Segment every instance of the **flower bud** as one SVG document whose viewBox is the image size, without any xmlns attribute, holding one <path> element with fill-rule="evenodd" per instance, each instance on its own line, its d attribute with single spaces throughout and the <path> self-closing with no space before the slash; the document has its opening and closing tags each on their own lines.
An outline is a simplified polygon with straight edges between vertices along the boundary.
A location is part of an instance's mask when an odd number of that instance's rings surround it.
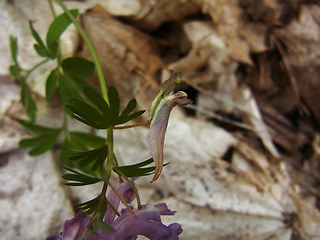
<svg viewBox="0 0 320 240">
<path fill-rule="evenodd" d="M 180 91 L 172 95 L 167 96 L 162 98 L 155 110 L 153 117 L 151 121 L 149 136 L 151 154 L 155 163 L 155 172 L 153 177 L 152 182 L 156 181 L 160 175 L 163 167 L 163 151 L 165 135 L 171 110 L 177 105 L 186 105 L 192 103 L 191 99 L 187 99 L 187 95 L 184 91 Z"/>
</svg>

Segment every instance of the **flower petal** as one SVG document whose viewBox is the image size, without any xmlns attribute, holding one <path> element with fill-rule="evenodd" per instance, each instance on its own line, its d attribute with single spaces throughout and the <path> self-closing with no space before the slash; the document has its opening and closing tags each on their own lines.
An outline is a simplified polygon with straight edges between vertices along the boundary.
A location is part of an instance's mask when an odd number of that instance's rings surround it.
<svg viewBox="0 0 320 240">
<path fill-rule="evenodd" d="M 176 72 L 172 70 L 170 70 L 170 78 L 162 83 L 161 87 L 162 87 L 163 96 L 167 96 L 173 90 L 177 83 L 180 83 L 181 79 L 181 74 L 180 72 Z"/>
<path fill-rule="evenodd" d="M 156 168 L 152 182 L 156 181 L 160 175 L 163 167 L 163 150 L 165 135 L 171 110 L 177 105 L 186 105 L 192 102 L 190 99 L 187 99 L 187 93 L 180 91 L 173 95 L 169 96 L 162 99 L 154 114 L 154 116 L 151 122 L 149 135 L 150 147 L 151 154 L 155 163 Z"/>
<path fill-rule="evenodd" d="M 168 208 L 166 203 L 161 203 L 154 205 L 157 209 L 160 215 L 173 215 L 177 212 L 175 211 L 173 211 Z"/>
<path fill-rule="evenodd" d="M 142 235 L 152 240 L 177 240 L 180 238 L 178 236 L 182 231 L 180 224 L 176 223 L 171 224 L 167 226 L 161 223 L 160 213 L 166 214 L 170 212 L 171 215 L 175 213 L 167 208 L 166 204 L 161 204 L 158 206 L 153 206 L 149 205 L 145 206 L 143 210 L 134 210 L 136 217 L 132 216 L 129 211 L 125 211 L 120 217 L 115 220 L 112 226 L 116 231 L 111 233 L 110 232 L 100 231 L 99 234 L 101 239 L 107 240 L 130 239 L 136 239 L 137 235 Z"/>
<path fill-rule="evenodd" d="M 170 74 L 171 74 L 169 79 L 163 82 L 161 86 L 161 90 L 152 103 L 150 111 L 150 121 L 151 119 L 151 122 L 154 117 L 156 111 L 162 99 L 164 98 L 173 90 L 177 83 L 180 83 L 181 79 L 181 73 L 170 70 Z"/>
<path fill-rule="evenodd" d="M 125 200 L 129 203 L 130 202 L 134 199 L 134 192 L 131 187 L 127 182 L 126 182 L 116 186 L 116 189 L 119 194 L 123 196 Z M 120 200 L 118 196 L 111 190 L 108 195 L 107 198 L 111 205 L 116 209 L 118 209 L 120 202 Z M 110 225 L 113 221 L 116 215 L 112 208 L 108 206 L 104 217 L 104 221 L 108 224 Z"/>
<path fill-rule="evenodd" d="M 61 236 L 62 237 L 55 236 L 51 236 L 46 239 L 47 240 L 75 240 L 79 238 L 83 232 L 86 226 L 89 224 L 90 220 L 90 219 L 84 216 L 79 212 L 76 216 L 71 219 L 66 221 L 64 224 L 63 229 Z"/>
<path fill-rule="evenodd" d="M 79 211 L 75 217 L 71 219 L 66 221 L 64 224 L 64 226 L 62 234 L 62 239 L 65 240 L 73 240 L 79 238 L 86 226 L 89 224 L 90 220 L 91 219 L 84 217 Z"/>
</svg>

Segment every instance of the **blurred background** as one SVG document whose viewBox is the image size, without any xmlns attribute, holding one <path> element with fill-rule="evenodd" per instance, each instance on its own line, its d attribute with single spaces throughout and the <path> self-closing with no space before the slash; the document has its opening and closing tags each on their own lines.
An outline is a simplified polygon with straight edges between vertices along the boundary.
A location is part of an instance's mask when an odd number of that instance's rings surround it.
<svg viewBox="0 0 320 240">
<path fill-rule="evenodd" d="M 179 211 L 174 217 L 169 217 L 164 221 L 181 223 L 184 230 L 181 240 L 273 239 L 278 240 L 301 239 L 320 239 L 320 190 L 320 140 L 319 136 L 320 122 L 320 3 L 314 0 L 93 0 L 65 1 L 69 8 L 78 8 L 81 14 L 79 20 L 93 42 L 101 60 L 108 84 L 116 87 L 124 104 L 135 96 L 139 109 L 147 109 L 144 119 L 148 118 L 148 109 L 160 89 L 161 82 L 167 79 L 171 69 L 182 73 L 182 82 L 175 90 L 186 91 L 194 103 L 186 108 L 177 108 L 172 111 L 165 142 L 165 161 L 170 162 L 157 182 L 150 184 L 151 177 L 137 180 L 143 203 L 155 203 L 166 202 L 170 209 Z M 26 114 L 20 103 L 20 88 L 9 75 L 8 67 L 13 63 L 10 57 L 9 36 L 18 37 L 19 56 L 18 61 L 26 70 L 42 59 L 34 52 L 28 19 L 43 38 L 53 17 L 47 0 L 2 0 L 0 4 L 0 171 L 0 239 L 23 240 L 39 240 L 60 232 L 64 221 L 75 215 L 74 204 L 87 200 L 99 194 L 101 186 L 70 188 L 64 185 L 61 176 L 64 170 L 59 162 L 59 147 L 38 157 L 30 157 L 27 150 L 19 148 L 19 139 L 32 135 L 13 120 L 16 118 L 26 118 Z M 62 116 L 62 105 L 57 95 L 49 105 L 45 100 L 45 80 L 56 63 L 48 62 L 29 76 L 27 82 L 38 104 L 37 123 L 49 126 L 59 126 Z M 115 152 L 121 164 L 133 163 L 150 158 L 147 127 L 115 131 Z M 69 27 L 62 37 L 61 43 L 63 57 L 75 55 L 91 58 L 75 28 Z M 70 119 L 72 129 L 87 131 L 85 126 Z M 97 77 L 93 76 L 87 81 L 98 87 Z M 53 2 L 55 13 L 62 13 L 61 9 Z"/>
</svg>

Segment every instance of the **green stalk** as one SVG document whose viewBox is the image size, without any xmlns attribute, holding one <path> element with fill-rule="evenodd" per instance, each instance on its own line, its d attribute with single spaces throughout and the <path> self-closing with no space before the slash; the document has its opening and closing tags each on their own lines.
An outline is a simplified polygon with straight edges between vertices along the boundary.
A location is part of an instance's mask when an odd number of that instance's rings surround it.
<svg viewBox="0 0 320 240">
<path fill-rule="evenodd" d="M 45 59 L 41 61 L 35 65 L 30 69 L 26 70 L 24 70 L 27 74 L 25 77 L 25 79 L 28 78 L 28 77 L 32 71 L 33 71 L 42 65 L 50 60 L 51 59 Z"/>
<path fill-rule="evenodd" d="M 82 37 L 91 55 L 96 68 L 97 73 L 102 94 L 105 101 L 110 105 L 110 103 L 108 95 L 108 91 L 101 64 L 98 57 L 93 45 L 88 36 L 77 20 L 73 16 L 69 11 L 65 4 L 60 0 L 56 0 L 56 1 L 64 11 L 69 18 L 75 26 L 79 33 Z M 105 196 L 111 175 L 114 165 L 114 154 L 113 147 L 114 149 L 113 131 L 113 127 L 109 127 L 107 130 L 107 138 L 108 154 L 106 168 L 106 177 L 104 185 L 100 196 Z M 97 209 L 92 218 L 90 223 L 87 227 L 84 234 L 81 239 L 86 235 L 89 229 L 95 220 L 96 214 L 100 209 L 102 205 L 102 198 L 101 198 L 97 207 Z"/>
<path fill-rule="evenodd" d="M 113 127 L 109 127 L 107 130 L 107 139 L 108 153 L 106 169 L 107 181 L 109 181 L 113 167 L 114 167 L 114 148 L 113 131 Z"/>
<path fill-rule="evenodd" d="M 53 5 L 52 0 L 48 0 L 51 13 L 52 13 L 53 17 L 56 17 L 57 15 L 54 9 Z"/>
<path fill-rule="evenodd" d="M 75 26 L 83 39 L 91 55 L 96 68 L 97 73 L 102 94 L 105 101 L 110 105 L 107 87 L 103 72 L 102 67 L 98 58 L 97 54 L 91 41 L 86 33 L 77 20 L 75 19 L 66 6 L 61 0 L 56 0 L 56 1 L 64 11 L 69 18 Z"/>
</svg>

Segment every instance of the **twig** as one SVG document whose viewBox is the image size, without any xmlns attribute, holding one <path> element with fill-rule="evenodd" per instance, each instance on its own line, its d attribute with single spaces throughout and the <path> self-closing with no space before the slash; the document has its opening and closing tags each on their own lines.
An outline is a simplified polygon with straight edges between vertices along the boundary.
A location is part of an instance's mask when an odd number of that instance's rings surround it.
<svg viewBox="0 0 320 240">
<path fill-rule="evenodd" d="M 131 214 L 132 216 L 137 217 L 136 215 L 128 204 L 120 193 L 116 190 L 114 186 L 109 182 L 108 184 L 112 190 L 118 197 L 120 200 L 125 206 Z"/>
<path fill-rule="evenodd" d="M 139 123 L 128 125 L 115 127 L 113 128 L 118 130 L 121 129 L 125 129 L 137 127 L 142 126 L 148 126 L 150 125 L 150 121 L 149 120 L 141 123 Z"/>
</svg>

